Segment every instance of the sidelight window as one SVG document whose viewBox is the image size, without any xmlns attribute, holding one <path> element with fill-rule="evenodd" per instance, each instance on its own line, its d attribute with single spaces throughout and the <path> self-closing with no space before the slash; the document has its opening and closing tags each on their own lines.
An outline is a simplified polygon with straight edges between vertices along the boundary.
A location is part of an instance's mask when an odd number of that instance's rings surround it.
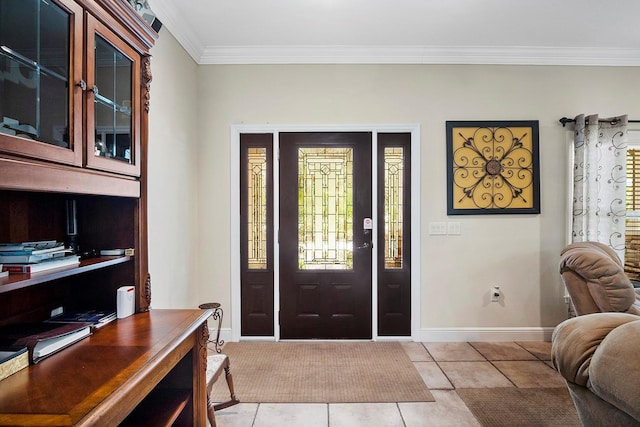
<svg viewBox="0 0 640 427">
<path fill-rule="evenodd" d="M 404 177 L 404 147 L 384 147 L 384 217 L 384 260 L 385 268 L 390 269 L 397 269 L 403 267 L 402 247 L 403 243 Z"/>
<path fill-rule="evenodd" d="M 267 269 L 267 263 L 267 176 L 267 148 L 259 147 L 261 148 L 248 148 L 247 161 L 247 209 L 248 213 L 247 222 L 248 237 L 247 241 L 248 249 L 248 269 Z"/>
</svg>

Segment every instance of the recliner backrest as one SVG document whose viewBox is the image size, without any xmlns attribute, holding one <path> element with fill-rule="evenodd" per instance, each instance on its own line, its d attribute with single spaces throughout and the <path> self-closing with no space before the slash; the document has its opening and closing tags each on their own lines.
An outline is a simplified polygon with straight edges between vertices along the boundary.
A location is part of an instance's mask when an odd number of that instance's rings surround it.
<svg viewBox="0 0 640 427">
<path fill-rule="evenodd" d="M 615 252 L 607 245 L 597 242 L 577 242 L 567 246 L 561 253 L 560 268 L 561 275 L 578 315 L 600 312 L 626 312 L 630 310 L 636 300 L 636 295 L 633 286 L 624 271 L 622 263 Z"/>
</svg>

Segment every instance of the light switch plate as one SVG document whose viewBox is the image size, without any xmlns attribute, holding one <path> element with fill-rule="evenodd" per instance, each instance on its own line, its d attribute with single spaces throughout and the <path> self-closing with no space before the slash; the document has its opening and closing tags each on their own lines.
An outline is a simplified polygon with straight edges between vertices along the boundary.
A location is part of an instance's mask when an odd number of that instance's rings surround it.
<svg viewBox="0 0 640 427">
<path fill-rule="evenodd" d="M 460 235 L 461 233 L 461 229 L 460 222 L 448 222 L 447 225 L 447 234 L 450 235 Z"/>
<path fill-rule="evenodd" d="M 446 235 L 447 233 L 447 223 L 445 222 L 430 222 L 429 225 L 429 234 L 432 235 Z"/>
</svg>

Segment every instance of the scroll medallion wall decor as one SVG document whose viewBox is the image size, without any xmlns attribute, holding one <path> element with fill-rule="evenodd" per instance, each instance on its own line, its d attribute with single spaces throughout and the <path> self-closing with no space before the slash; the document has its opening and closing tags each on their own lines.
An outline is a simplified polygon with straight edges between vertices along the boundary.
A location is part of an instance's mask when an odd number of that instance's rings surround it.
<svg viewBox="0 0 640 427">
<path fill-rule="evenodd" d="M 539 189 L 539 146 L 538 121 L 446 121 L 447 141 L 447 215 L 476 214 L 540 214 Z"/>
</svg>

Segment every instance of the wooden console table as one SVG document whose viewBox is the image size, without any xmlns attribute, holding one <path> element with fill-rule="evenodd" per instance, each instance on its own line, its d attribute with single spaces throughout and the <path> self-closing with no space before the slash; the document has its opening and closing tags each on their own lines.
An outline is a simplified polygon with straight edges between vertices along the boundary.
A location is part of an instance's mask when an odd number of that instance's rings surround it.
<svg viewBox="0 0 640 427">
<path fill-rule="evenodd" d="M 5 379 L 0 382 L 0 425 L 27 426 L 53 426 L 176 425 L 206 426 L 206 343 L 208 336 L 206 321 L 211 314 L 209 310 L 154 310 L 112 322 L 81 341 Z"/>
</svg>

